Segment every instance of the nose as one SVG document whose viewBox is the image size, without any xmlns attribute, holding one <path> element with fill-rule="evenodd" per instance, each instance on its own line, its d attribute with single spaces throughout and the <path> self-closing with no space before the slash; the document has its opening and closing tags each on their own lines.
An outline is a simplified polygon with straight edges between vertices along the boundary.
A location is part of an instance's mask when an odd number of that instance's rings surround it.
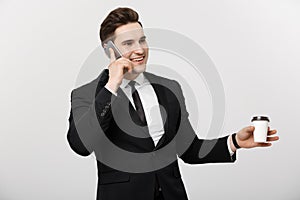
<svg viewBox="0 0 300 200">
<path fill-rule="evenodd" d="M 143 54 L 144 53 L 144 49 L 140 47 L 138 49 L 137 47 L 134 51 L 134 53 L 139 54 Z"/>
<path fill-rule="evenodd" d="M 145 49 L 144 45 L 143 45 L 139 43 L 138 42 L 135 46 L 133 51 L 138 54 L 143 54 L 144 52 L 144 47 Z"/>
</svg>

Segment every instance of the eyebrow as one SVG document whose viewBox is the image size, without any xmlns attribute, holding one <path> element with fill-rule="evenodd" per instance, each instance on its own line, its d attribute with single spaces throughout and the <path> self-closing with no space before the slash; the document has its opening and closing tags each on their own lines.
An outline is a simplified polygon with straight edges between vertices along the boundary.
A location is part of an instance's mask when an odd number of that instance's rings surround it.
<svg viewBox="0 0 300 200">
<path fill-rule="evenodd" d="M 132 39 L 129 40 L 126 40 L 121 43 L 122 44 L 124 44 L 135 41 Z"/>
<path fill-rule="evenodd" d="M 122 42 L 121 43 L 121 44 L 125 44 L 129 42 L 134 42 L 134 40 L 132 39 L 128 39 L 130 40 L 126 40 Z M 142 36 L 139 40 L 144 39 L 146 39 L 146 36 Z"/>
</svg>

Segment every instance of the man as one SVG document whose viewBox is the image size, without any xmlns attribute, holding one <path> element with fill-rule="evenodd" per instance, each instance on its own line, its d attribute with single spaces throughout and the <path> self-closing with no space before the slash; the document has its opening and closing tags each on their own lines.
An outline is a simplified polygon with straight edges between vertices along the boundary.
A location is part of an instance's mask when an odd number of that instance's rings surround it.
<svg viewBox="0 0 300 200">
<path fill-rule="evenodd" d="M 175 200 L 188 200 L 178 166 L 177 156 L 186 163 L 195 164 L 218 162 L 235 162 L 237 148 L 267 147 L 272 143 L 254 143 L 253 138 L 254 127 L 245 127 L 236 134 L 212 140 L 203 140 L 198 138 L 190 124 L 181 88 L 177 82 L 145 72 L 148 55 L 148 47 L 138 14 L 130 8 L 117 8 L 108 15 L 101 25 L 100 36 L 103 48 L 108 48 L 107 43 L 110 39 L 122 54 L 121 58 L 116 59 L 114 50 L 109 47 L 110 65 L 93 81 L 72 91 L 71 101 L 72 108 L 69 120 L 70 124 L 67 137 L 71 148 L 77 153 L 83 156 L 87 156 L 94 152 L 97 158 L 98 172 L 98 183 L 97 200 L 117 200 L 121 199 L 132 200 Z M 148 168 L 144 170 L 139 168 L 139 160 L 123 159 L 110 144 L 128 152 L 146 155 L 157 152 L 159 155 L 140 160 Z M 268 130 L 268 141 L 277 141 L 279 137 L 269 137 L 277 132 L 276 130 Z M 158 153 L 168 147 L 167 153 Z"/>
</svg>

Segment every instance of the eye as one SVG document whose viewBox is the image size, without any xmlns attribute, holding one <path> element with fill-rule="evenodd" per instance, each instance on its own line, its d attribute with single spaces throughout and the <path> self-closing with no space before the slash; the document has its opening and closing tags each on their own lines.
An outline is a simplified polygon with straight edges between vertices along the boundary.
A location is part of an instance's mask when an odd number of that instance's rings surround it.
<svg viewBox="0 0 300 200">
<path fill-rule="evenodd" d="M 125 46 L 130 46 L 134 43 L 131 41 L 127 41 L 122 44 Z"/>
<path fill-rule="evenodd" d="M 146 38 L 141 38 L 139 41 L 141 44 L 146 43 Z"/>
</svg>

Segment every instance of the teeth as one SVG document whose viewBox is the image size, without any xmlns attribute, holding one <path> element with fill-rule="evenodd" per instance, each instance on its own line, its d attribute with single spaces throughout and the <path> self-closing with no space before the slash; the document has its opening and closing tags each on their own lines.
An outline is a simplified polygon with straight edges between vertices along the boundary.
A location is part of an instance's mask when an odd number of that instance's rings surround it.
<svg viewBox="0 0 300 200">
<path fill-rule="evenodd" d="M 138 62 L 144 59 L 143 58 L 142 56 L 141 58 L 132 59 L 134 60 L 132 61 L 137 61 Z"/>
</svg>

